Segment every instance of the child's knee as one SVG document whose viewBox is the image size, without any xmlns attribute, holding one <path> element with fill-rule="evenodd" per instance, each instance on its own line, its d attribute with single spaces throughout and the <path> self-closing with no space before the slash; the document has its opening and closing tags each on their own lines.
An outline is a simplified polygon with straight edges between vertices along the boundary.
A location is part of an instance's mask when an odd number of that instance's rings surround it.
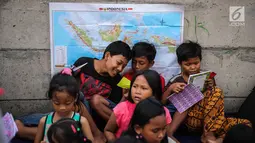
<svg viewBox="0 0 255 143">
<path fill-rule="evenodd" d="M 102 99 L 101 101 L 102 96 L 96 94 L 95 96 L 94 94 L 90 100 L 90 104 L 93 105 L 91 106 L 95 108 L 101 105 L 102 103 Z"/>
<path fill-rule="evenodd" d="M 20 120 L 15 120 L 16 125 L 18 129 L 18 133 L 16 134 L 20 135 L 18 134 L 23 131 L 24 125 Z"/>
</svg>

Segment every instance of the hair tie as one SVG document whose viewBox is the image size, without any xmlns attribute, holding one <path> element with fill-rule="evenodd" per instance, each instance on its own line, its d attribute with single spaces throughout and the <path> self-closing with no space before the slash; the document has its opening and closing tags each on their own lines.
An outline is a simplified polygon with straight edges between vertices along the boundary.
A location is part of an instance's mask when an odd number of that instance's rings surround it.
<svg viewBox="0 0 255 143">
<path fill-rule="evenodd" d="M 76 133 L 77 132 L 74 126 L 75 125 L 71 125 L 71 127 L 74 133 Z"/>
<path fill-rule="evenodd" d="M 61 73 L 62 74 L 64 74 L 72 76 L 72 70 L 69 68 L 64 68 Z"/>
</svg>

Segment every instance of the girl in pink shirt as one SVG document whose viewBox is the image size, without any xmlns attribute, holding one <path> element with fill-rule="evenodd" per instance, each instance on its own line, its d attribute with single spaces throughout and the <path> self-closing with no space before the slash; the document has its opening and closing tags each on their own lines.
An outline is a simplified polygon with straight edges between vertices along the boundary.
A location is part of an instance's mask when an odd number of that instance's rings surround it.
<svg viewBox="0 0 255 143">
<path fill-rule="evenodd" d="M 161 101 L 162 95 L 160 75 L 155 71 L 153 70 L 146 70 L 144 71 L 138 72 L 133 78 L 131 82 L 131 86 L 127 100 L 118 104 L 113 110 L 113 112 L 105 128 L 104 132 L 106 137 L 108 141 L 115 141 L 117 137 L 118 139 L 122 133 L 128 129 L 128 126 L 133 115 L 136 105 L 137 104 L 141 101 L 147 98 L 152 96 L 159 101 Z M 168 109 L 164 107 L 167 125 L 169 125 L 171 121 L 171 118 Z M 148 110 L 152 110 L 149 107 Z"/>
<path fill-rule="evenodd" d="M 136 107 L 129 126 L 128 130 L 125 132 L 123 134 L 116 142 L 117 143 L 168 143 L 168 139 L 166 133 L 167 124 L 166 117 L 166 113 L 164 109 L 164 106 L 158 101 L 154 98 L 150 97 L 138 103 Z M 147 109 L 149 108 L 150 110 Z"/>
</svg>

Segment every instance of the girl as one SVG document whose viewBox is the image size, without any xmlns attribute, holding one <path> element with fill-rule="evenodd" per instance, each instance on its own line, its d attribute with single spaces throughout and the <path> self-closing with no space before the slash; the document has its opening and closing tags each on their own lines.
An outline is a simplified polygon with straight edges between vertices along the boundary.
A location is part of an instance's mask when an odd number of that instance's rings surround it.
<svg viewBox="0 0 255 143">
<path fill-rule="evenodd" d="M 114 109 L 112 114 L 105 128 L 104 132 L 106 137 L 108 141 L 113 141 L 117 138 L 119 138 L 122 132 L 128 129 L 128 126 L 135 109 L 136 104 L 145 99 L 152 96 L 158 100 L 159 101 L 161 101 L 162 92 L 160 76 L 159 75 L 156 71 L 150 70 L 146 70 L 144 71 L 138 72 L 133 78 L 131 82 L 131 86 L 127 100 L 118 104 Z M 167 108 L 164 108 L 166 112 L 166 118 L 167 124 L 170 124 L 171 120 L 171 118 Z"/>
<path fill-rule="evenodd" d="M 46 134 L 50 126 L 55 122 L 63 118 L 71 118 L 81 123 L 81 129 L 84 135 L 85 136 L 93 142 L 93 138 L 88 121 L 87 120 L 87 119 L 81 116 L 77 113 L 73 112 L 74 108 L 78 102 L 79 92 L 79 88 L 78 83 L 77 83 L 75 78 L 69 75 L 63 74 L 56 74 L 52 79 L 50 83 L 48 94 L 49 99 L 52 101 L 53 107 L 55 111 L 49 114 L 41 119 L 39 124 L 36 136 L 34 143 L 41 143 L 39 142 L 44 141 L 47 143 L 48 141 Z"/>
<path fill-rule="evenodd" d="M 81 133 L 80 127 L 78 123 L 74 120 L 70 118 L 64 118 L 62 119 L 61 119 L 55 123 L 52 124 L 47 133 L 47 136 L 50 143 L 91 143 L 91 141 L 84 137 Z"/>
<path fill-rule="evenodd" d="M 117 143 L 123 143 L 127 142 L 132 143 L 168 143 L 166 132 L 167 123 L 166 122 L 166 113 L 164 109 L 164 106 L 158 101 L 154 98 L 150 97 L 138 103 L 136 107 L 132 118 L 128 129 L 116 142 Z"/>
</svg>

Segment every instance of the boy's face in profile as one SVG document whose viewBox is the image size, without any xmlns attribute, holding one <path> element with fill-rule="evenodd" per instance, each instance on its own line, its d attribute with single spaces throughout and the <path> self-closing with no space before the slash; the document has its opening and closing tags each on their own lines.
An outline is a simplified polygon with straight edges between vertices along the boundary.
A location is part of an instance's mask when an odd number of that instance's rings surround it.
<svg viewBox="0 0 255 143">
<path fill-rule="evenodd" d="M 154 63 L 154 61 L 148 62 L 150 61 L 146 58 L 148 57 L 142 56 L 140 57 L 134 57 L 132 60 L 132 70 L 133 68 L 134 72 L 143 71 L 141 70 L 146 70 L 152 67 Z"/>
<path fill-rule="evenodd" d="M 190 58 L 186 61 L 182 61 L 182 63 L 180 65 L 183 73 L 187 75 L 189 75 L 196 74 L 200 72 L 200 65 L 201 61 L 199 57 L 194 57 L 196 58 Z"/>
<path fill-rule="evenodd" d="M 111 56 L 109 52 L 108 53 L 107 52 L 105 56 L 106 62 L 106 67 L 109 75 L 112 77 L 116 76 L 118 74 L 123 71 L 123 70 L 126 66 L 128 62 L 128 60 L 122 55 L 115 55 Z"/>
</svg>

